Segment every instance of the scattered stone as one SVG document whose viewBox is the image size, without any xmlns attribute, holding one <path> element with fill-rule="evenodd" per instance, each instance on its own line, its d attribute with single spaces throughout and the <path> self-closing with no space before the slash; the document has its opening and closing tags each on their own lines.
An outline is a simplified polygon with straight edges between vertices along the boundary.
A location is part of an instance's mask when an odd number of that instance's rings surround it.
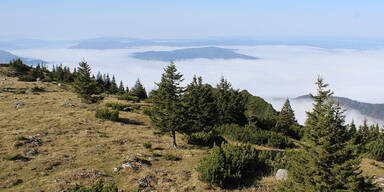
<svg viewBox="0 0 384 192">
<path fill-rule="evenodd" d="M 16 101 L 13 105 L 15 109 L 17 109 L 22 106 L 22 104 L 17 102 Z"/>
<path fill-rule="evenodd" d="M 5 81 L 8 79 L 4 78 L 1 80 Z"/>
<path fill-rule="evenodd" d="M 384 178 L 383 177 L 379 177 L 373 181 L 373 184 L 381 184 L 379 185 L 384 186 Z"/>
<path fill-rule="evenodd" d="M 58 86 L 60 87 L 64 86 L 60 83 L 58 83 Z"/>
<path fill-rule="evenodd" d="M 132 168 L 132 166 L 130 162 L 127 162 L 122 164 L 122 168 L 128 168 L 126 167 Z"/>
<path fill-rule="evenodd" d="M 29 156 L 33 156 L 38 155 L 38 151 L 37 150 L 34 150 L 26 152 L 26 155 Z"/>
<path fill-rule="evenodd" d="M 148 175 L 144 177 L 139 179 L 139 188 L 150 188 L 156 184 L 157 182 L 155 177 L 150 175 Z"/>
<path fill-rule="evenodd" d="M 115 167 L 114 170 L 114 172 L 117 172 L 121 169 L 119 167 Z"/>
<path fill-rule="evenodd" d="M 285 169 L 278 169 L 276 173 L 275 178 L 277 180 L 284 180 L 288 179 L 288 171 Z"/>
<path fill-rule="evenodd" d="M 69 101 L 71 100 L 66 100 L 64 104 L 61 106 L 74 107 L 76 106 Z"/>
<path fill-rule="evenodd" d="M 36 78 L 36 81 L 40 81 L 41 79 L 40 78 Z"/>
<path fill-rule="evenodd" d="M 153 161 L 156 160 L 152 157 L 149 157 L 148 159 L 149 161 Z"/>
<path fill-rule="evenodd" d="M 135 155 L 142 157 L 143 157 L 143 154 L 139 153 L 138 153 Z"/>
</svg>

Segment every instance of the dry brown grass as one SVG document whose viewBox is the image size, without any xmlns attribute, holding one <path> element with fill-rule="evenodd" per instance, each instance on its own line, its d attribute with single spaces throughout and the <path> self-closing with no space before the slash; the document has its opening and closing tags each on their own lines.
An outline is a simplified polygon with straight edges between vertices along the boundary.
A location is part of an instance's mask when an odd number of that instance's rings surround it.
<svg viewBox="0 0 384 192">
<path fill-rule="evenodd" d="M 138 189 L 138 180 L 146 176 L 153 176 L 154 189 L 158 191 L 221 191 L 220 189 L 206 185 L 198 180 L 198 175 L 195 169 L 207 149 L 188 145 L 178 136 L 179 150 L 171 147 L 170 137 L 166 136 L 159 137 L 154 135 L 148 119 L 141 111 L 125 112 L 120 112 L 120 117 L 142 123 L 138 125 L 99 120 L 94 117 L 95 109 L 104 107 L 105 102 L 116 102 L 128 104 L 113 97 L 106 97 L 102 103 L 89 105 L 81 103 L 75 94 L 53 83 L 31 82 L 20 82 L 13 78 L 7 77 L 6 81 L 1 80 L 5 77 L 0 75 L 0 191 L 61 191 L 67 189 L 77 183 L 89 185 L 100 179 L 117 184 L 120 190 L 131 191 Z M 114 173 L 114 167 L 120 167 L 123 163 L 133 159 L 135 157 L 145 160 L 155 159 L 151 161 L 151 166 L 142 166 L 137 169 L 126 168 Z M 1 91 L 5 88 L 32 88 L 36 86 L 44 88 L 46 92 L 35 93 L 17 94 Z M 4 160 L 3 157 L 10 154 L 20 154 L 30 159 L 27 161 L 14 161 Z M 183 160 L 173 162 L 164 159 L 160 156 L 167 153 L 175 155 Z M 259 183 L 272 185 L 276 183 L 272 177 L 265 177 Z M 373 173 L 384 176 L 384 171 L 375 172 L 373 168 L 369 167 L 368 174 Z M 144 142 L 152 144 L 152 149 L 146 149 L 143 145 Z M 76 106 L 74 107 L 62 106 L 68 101 Z M 13 108 L 16 102 L 23 104 L 18 108 Z M 250 191 L 248 188 L 239 191 Z M 38 152 L 31 156 L 30 152 Z M 368 164 L 363 160 L 363 165 Z M 274 149 L 260 148 L 270 150 Z"/>
</svg>

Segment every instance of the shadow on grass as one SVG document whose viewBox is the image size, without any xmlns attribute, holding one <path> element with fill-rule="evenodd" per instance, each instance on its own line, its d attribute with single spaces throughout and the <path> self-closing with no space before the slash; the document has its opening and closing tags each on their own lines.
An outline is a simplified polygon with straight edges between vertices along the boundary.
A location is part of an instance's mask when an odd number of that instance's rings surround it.
<svg viewBox="0 0 384 192">
<path fill-rule="evenodd" d="M 116 121 L 119 122 L 126 124 L 140 125 L 144 125 L 144 123 L 143 122 L 139 122 L 134 120 L 131 120 L 127 118 L 120 118 Z"/>
</svg>

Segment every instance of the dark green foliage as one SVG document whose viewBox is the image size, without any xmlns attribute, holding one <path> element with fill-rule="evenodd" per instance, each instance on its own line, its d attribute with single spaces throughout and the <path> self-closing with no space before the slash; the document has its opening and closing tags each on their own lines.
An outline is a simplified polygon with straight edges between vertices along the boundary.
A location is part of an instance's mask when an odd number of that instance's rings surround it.
<svg viewBox="0 0 384 192">
<path fill-rule="evenodd" d="M 253 96 L 245 90 L 241 92 L 243 96 L 247 100 L 246 104 L 246 108 L 245 115 L 247 118 L 248 123 L 254 124 L 255 125 L 261 128 L 266 130 L 270 130 L 275 126 L 277 118 L 278 118 L 278 112 L 273 108 L 271 104 L 267 103 L 265 100 L 260 97 L 256 96 Z"/>
<path fill-rule="evenodd" d="M 144 87 L 141 83 L 139 79 L 137 79 L 136 84 L 131 89 L 130 94 L 133 96 L 135 96 L 139 98 L 140 99 L 144 99 L 148 98 L 147 95 L 146 91 Z"/>
<path fill-rule="evenodd" d="M 238 90 L 234 90 L 229 82 L 222 77 L 219 84 L 218 84 L 214 94 L 215 98 L 216 108 L 218 112 L 217 117 L 217 125 L 220 125 L 234 123 L 244 125 L 247 121 L 244 113 L 245 111 L 246 98 Z"/>
<path fill-rule="evenodd" d="M 52 71 L 52 72 L 48 74 L 49 79 L 54 80 L 52 81 L 65 82 L 69 83 L 73 82 L 76 78 L 76 71 L 75 69 L 72 73 L 71 71 L 69 68 L 69 67 L 64 66 L 64 67 L 61 65 L 56 65 L 58 66 L 53 66 Z"/>
<path fill-rule="evenodd" d="M 287 98 L 279 114 L 275 127 L 271 130 L 282 133 L 296 139 L 301 139 L 304 133 L 304 129 L 298 124 L 295 118 L 295 116 L 288 99 Z"/>
<path fill-rule="evenodd" d="M 202 81 L 202 77 L 197 78 L 195 76 L 192 82 L 187 86 L 186 91 L 182 98 L 184 108 L 187 115 L 188 113 L 188 118 L 186 119 L 188 128 L 188 132 L 192 133 L 197 132 L 203 131 L 208 132 L 213 128 L 216 123 L 217 117 L 217 111 L 215 101 L 213 94 L 211 85 L 203 84 Z"/>
<path fill-rule="evenodd" d="M 260 160 L 258 157 L 258 152 L 249 145 L 239 146 L 222 143 L 221 146 L 215 146 L 209 151 L 208 155 L 203 158 L 200 163 L 199 167 L 196 169 L 199 173 L 199 180 L 209 184 L 215 185 L 224 188 L 235 188 L 245 184 L 254 178 L 258 174 L 262 173 L 267 168 L 264 160 Z"/>
<path fill-rule="evenodd" d="M 153 91 L 151 98 L 153 106 L 149 113 L 149 117 L 153 126 L 163 133 L 170 133 L 172 137 L 172 145 L 177 148 L 176 141 L 176 132 L 185 132 L 186 127 L 185 122 L 184 112 L 182 107 L 181 96 L 184 91 L 180 84 L 183 80 L 181 74 L 177 72 L 176 67 L 172 61 L 171 64 L 164 69 L 165 70 L 162 75 L 161 82 L 157 84 L 158 88 Z"/>
<path fill-rule="evenodd" d="M 125 106 L 121 104 L 117 103 L 106 103 L 105 106 L 108 107 L 112 108 L 113 110 L 122 111 L 123 111 Z"/>
<path fill-rule="evenodd" d="M 103 181 L 101 180 L 99 180 L 95 185 L 88 187 L 81 185 L 77 184 L 74 186 L 73 187 L 71 191 L 74 192 L 118 192 L 118 187 L 114 184 L 109 185 L 105 185 Z"/>
<path fill-rule="evenodd" d="M 169 154 L 167 153 L 161 156 L 166 160 L 171 161 L 177 161 L 181 160 L 181 158 L 175 155 Z"/>
<path fill-rule="evenodd" d="M 36 78 L 30 75 L 23 75 L 25 76 L 20 76 L 18 79 L 19 81 L 32 82 L 36 81 Z"/>
<path fill-rule="evenodd" d="M 115 76 L 114 77 L 113 75 L 112 80 L 110 84 L 109 90 L 107 90 L 107 93 L 113 94 L 117 94 L 119 91 L 116 81 Z"/>
<path fill-rule="evenodd" d="M 124 94 L 125 93 L 125 89 L 122 81 L 121 80 L 118 88 L 118 93 L 120 94 Z"/>
<path fill-rule="evenodd" d="M 152 145 L 151 143 L 143 143 L 144 148 L 149 149 L 153 146 Z"/>
<path fill-rule="evenodd" d="M 186 139 L 189 144 L 213 147 L 214 144 L 219 145 L 221 145 L 221 143 L 226 142 L 224 138 L 223 138 L 219 135 L 213 130 L 206 132 L 204 131 L 192 133 L 193 134 L 186 135 Z"/>
<path fill-rule="evenodd" d="M 380 137 L 376 139 L 376 140 L 369 143 L 368 143 L 366 147 L 369 154 L 369 157 L 378 161 L 383 161 L 384 159 L 384 136 L 380 136 Z"/>
<path fill-rule="evenodd" d="M 17 60 L 13 60 L 9 63 L 9 67 L 10 67 L 15 70 L 17 76 L 18 75 L 24 75 L 28 74 L 31 69 L 31 67 L 27 65 L 25 65 L 21 59 L 15 59 Z"/>
<path fill-rule="evenodd" d="M 111 111 L 106 108 L 104 109 L 97 109 L 95 115 L 96 118 L 103 119 L 107 120 L 116 121 L 119 119 L 119 111 L 115 110 L 111 110 Z"/>
<path fill-rule="evenodd" d="M 310 95 L 314 99 L 313 112 L 307 112 L 308 118 L 305 125 L 305 134 L 306 142 L 301 154 L 293 157 L 291 166 L 289 172 L 289 181 L 282 183 L 281 191 L 323 191 L 327 192 L 336 191 L 376 191 L 375 187 L 365 182 L 359 170 L 360 160 L 354 151 L 354 147 L 347 128 L 344 124 L 344 117 L 343 112 L 339 106 L 334 104 L 330 98 L 333 93 L 329 90 L 324 90 L 328 85 L 323 83 L 323 79 L 319 78 L 316 83 L 318 87 L 318 93 L 316 96 Z"/>
<path fill-rule="evenodd" d="M 254 144 L 277 148 L 281 148 L 281 149 L 294 147 L 292 140 L 283 134 L 271 131 L 264 130 L 252 125 L 241 126 L 236 124 L 228 124 L 219 127 L 215 130 L 227 137 L 237 141 Z"/>
<path fill-rule="evenodd" d="M 80 97 L 87 100 L 91 100 L 91 95 L 96 93 L 96 85 L 97 85 L 96 81 L 92 80 L 91 77 L 91 70 L 87 62 L 83 61 L 79 63 L 79 65 L 77 75 L 76 80 L 75 78 L 74 86 L 75 92 L 79 94 Z"/>
<path fill-rule="evenodd" d="M 133 96 L 128 93 L 125 93 L 123 94 L 119 96 L 118 95 L 118 100 L 123 100 L 135 102 L 140 102 L 140 98 L 139 98 L 135 96 Z"/>
</svg>

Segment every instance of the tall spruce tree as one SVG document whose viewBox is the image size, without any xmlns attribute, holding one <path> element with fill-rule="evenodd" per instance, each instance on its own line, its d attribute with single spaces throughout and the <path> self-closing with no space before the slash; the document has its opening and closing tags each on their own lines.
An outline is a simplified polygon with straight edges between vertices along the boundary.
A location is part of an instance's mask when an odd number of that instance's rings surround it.
<svg viewBox="0 0 384 192">
<path fill-rule="evenodd" d="M 116 94 L 118 91 L 118 87 L 116 81 L 115 76 L 113 75 L 111 83 L 109 89 L 109 93 L 114 94 Z"/>
<path fill-rule="evenodd" d="M 118 92 L 121 94 L 125 93 L 125 91 L 124 86 L 122 81 L 121 80 L 118 88 Z"/>
<path fill-rule="evenodd" d="M 140 80 L 141 79 L 137 79 L 136 83 L 135 83 L 134 87 L 131 88 L 131 95 L 135 96 L 141 99 L 146 99 L 147 97 L 147 93 L 145 89 Z"/>
<path fill-rule="evenodd" d="M 224 124 L 236 123 L 237 124 L 245 124 L 247 120 L 244 113 L 246 108 L 245 109 L 246 100 L 243 96 L 239 90 L 234 90 L 229 82 L 222 76 L 220 82 L 217 86 L 215 93 L 215 101 L 218 112 L 217 118 L 217 124 L 221 125 Z"/>
<path fill-rule="evenodd" d="M 196 132 L 203 131 L 208 132 L 212 129 L 216 122 L 217 116 L 217 112 L 215 103 L 215 99 L 213 95 L 212 88 L 210 85 L 202 83 L 202 78 L 194 76 L 193 81 L 187 86 L 185 94 L 183 96 L 183 104 L 185 109 L 188 116 L 187 123 L 188 121 L 189 132 Z"/>
<path fill-rule="evenodd" d="M 275 126 L 272 130 L 278 132 L 280 132 L 296 139 L 300 139 L 303 133 L 303 131 L 301 127 L 296 120 L 296 119 L 288 98 L 287 98 L 280 112 Z"/>
<path fill-rule="evenodd" d="M 170 65 L 165 68 L 161 78 L 161 82 L 155 84 L 159 87 L 157 89 L 152 91 L 152 100 L 153 106 L 150 110 L 149 115 L 151 122 L 161 133 L 170 133 L 172 139 L 172 143 L 173 147 L 177 147 L 176 138 L 176 132 L 185 132 L 185 121 L 182 107 L 181 96 L 184 90 L 184 88 L 179 84 L 183 81 L 182 76 L 177 70 L 175 64 L 171 61 Z"/>
<path fill-rule="evenodd" d="M 350 138 L 347 127 L 344 124 L 344 116 L 340 106 L 334 104 L 330 98 L 333 93 L 329 90 L 325 90 L 328 85 L 319 77 L 316 83 L 318 87 L 318 95 L 310 95 L 314 99 L 313 112 L 307 112 L 308 117 L 305 124 L 307 142 L 303 146 L 303 150 L 300 154 L 295 156 L 290 160 L 291 164 L 289 172 L 289 180 L 282 185 L 281 191 L 319 191 L 323 192 L 346 191 L 376 191 L 376 187 L 366 183 L 359 170 L 359 166 L 360 160 L 354 151 L 351 138 Z"/>
<path fill-rule="evenodd" d="M 91 71 L 90 67 L 86 61 L 83 61 L 79 63 L 79 65 L 76 78 L 74 84 L 74 88 L 76 93 L 78 93 L 80 97 L 89 101 L 90 101 L 91 97 L 91 95 L 95 93 L 96 83 L 96 81 L 92 80 L 91 75 Z"/>
</svg>

